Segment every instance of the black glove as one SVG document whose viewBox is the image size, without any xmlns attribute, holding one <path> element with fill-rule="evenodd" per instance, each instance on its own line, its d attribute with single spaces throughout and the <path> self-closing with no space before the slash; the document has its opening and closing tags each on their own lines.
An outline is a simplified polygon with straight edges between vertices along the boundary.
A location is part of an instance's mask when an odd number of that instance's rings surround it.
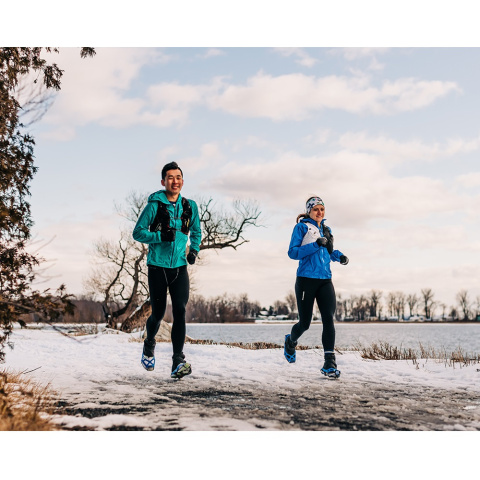
<svg viewBox="0 0 480 480">
<path fill-rule="evenodd" d="M 340 258 L 340 264 L 343 265 L 347 265 L 349 263 L 349 259 L 345 255 L 341 255 Z"/>
<path fill-rule="evenodd" d="M 323 231 L 324 235 L 327 240 L 327 242 L 326 247 L 329 254 L 332 254 L 334 249 L 333 245 L 334 239 L 334 238 L 330 231 L 328 227 L 324 224 L 323 227 Z"/>
<path fill-rule="evenodd" d="M 187 262 L 191 265 L 193 265 L 195 262 L 198 254 L 199 253 L 194 250 L 191 250 L 187 256 Z"/>
<path fill-rule="evenodd" d="M 317 243 L 319 247 L 326 247 L 328 242 L 327 238 L 323 237 L 320 237 L 316 239 L 316 243 Z"/>
</svg>

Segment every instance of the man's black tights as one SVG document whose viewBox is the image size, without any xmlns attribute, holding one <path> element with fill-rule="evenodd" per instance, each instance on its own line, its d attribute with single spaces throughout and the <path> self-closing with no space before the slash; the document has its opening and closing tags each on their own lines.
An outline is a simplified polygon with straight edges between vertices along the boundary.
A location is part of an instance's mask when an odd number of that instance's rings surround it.
<svg viewBox="0 0 480 480">
<path fill-rule="evenodd" d="M 146 323 L 147 337 L 147 341 L 152 342 L 159 329 L 162 320 L 165 314 L 167 301 L 167 287 L 169 289 L 172 305 L 173 323 L 171 333 L 171 337 L 174 355 L 182 353 L 184 345 L 186 332 L 185 318 L 186 308 L 189 297 L 189 279 L 186 265 L 176 268 L 168 268 L 148 266 L 148 278 L 150 297 L 152 312 Z"/>
</svg>

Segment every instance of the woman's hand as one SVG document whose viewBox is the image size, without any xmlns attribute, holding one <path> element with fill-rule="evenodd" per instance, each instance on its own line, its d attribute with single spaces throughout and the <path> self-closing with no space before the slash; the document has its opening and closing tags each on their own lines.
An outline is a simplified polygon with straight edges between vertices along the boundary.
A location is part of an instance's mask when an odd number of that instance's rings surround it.
<svg viewBox="0 0 480 480">
<path fill-rule="evenodd" d="M 316 239 L 316 243 L 317 243 L 319 247 L 326 247 L 328 243 L 328 242 L 327 238 L 323 237 L 320 237 Z"/>
</svg>

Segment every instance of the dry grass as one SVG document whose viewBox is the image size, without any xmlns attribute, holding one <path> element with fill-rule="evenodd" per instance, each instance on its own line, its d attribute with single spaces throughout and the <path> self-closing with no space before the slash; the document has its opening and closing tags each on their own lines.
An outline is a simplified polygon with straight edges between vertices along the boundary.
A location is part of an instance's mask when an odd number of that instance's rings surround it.
<svg viewBox="0 0 480 480">
<path fill-rule="evenodd" d="M 359 352 L 364 359 L 379 360 L 410 360 L 416 365 L 420 359 L 428 360 L 432 360 L 443 363 L 447 366 L 453 366 L 457 365 L 464 366 L 476 364 L 480 364 L 480 354 L 470 354 L 464 351 L 459 347 L 454 352 L 448 353 L 444 350 L 436 350 L 432 347 L 424 347 L 420 342 L 418 350 L 410 348 L 405 348 L 393 346 L 385 342 L 372 343 L 368 348 L 358 343 L 353 349 Z"/>
<path fill-rule="evenodd" d="M 187 338 L 185 342 L 190 344 L 205 345 L 224 345 L 228 347 L 234 347 L 251 350 L 283 348 L 283 343 L 282 345 L 274 343 L 266 342 L 252 342 L 248 343 L 238 342 L 217 342 L 210 340 L 199 339 L 195 339 Z M 317 346 L 313 346 L 297 345 L 296 350 L 320 349 L 323 347 Z M 137 342 L 142 342 L 143 344 L 144 339 L 137 337 L 132 337 L 130 341 Z M 158 343 L 164 342 L 167 343 L 171 341 L 162 338 L 156 337 L 157 344 Z"/>
<path fill-rule="evenodd" d="M 266 342 L 252 342 L 248 343 L 238 342 L 214 342 L 210 340 L 192 340 L 194 339 L 188 341 L 188 343 L 196 344 L 213 345 L 225 345 L 229 347 L 234 347 L 251 350 L 283 348 L 283 343 L 282 345 L 274 343 Z M 296 350 L 320 349 L 320 346 L 315 346 L 297 345 Z"/>
<path fill-rule="evenodd" d="M 55 395 L 48 385 L 42 386 L 27 378 L 25 373 L 13 373 L 3 369 L 0 373 L 0 431 L 37 431 L 58 430 L 49 419 L 49 414 L 51 414 L 55 403 L 54 397 Z"/>
</svg>

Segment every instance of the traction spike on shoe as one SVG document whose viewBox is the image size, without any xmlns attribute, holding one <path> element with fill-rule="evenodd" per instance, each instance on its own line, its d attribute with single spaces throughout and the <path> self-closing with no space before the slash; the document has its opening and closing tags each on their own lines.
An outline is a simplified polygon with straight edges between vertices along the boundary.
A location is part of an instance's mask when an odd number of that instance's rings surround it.
<svg viewBox="0 0 480 480">
<path fill-rule="evenodd" d="M 286 359 L 289 363 L 295 363 L 296 359 L 296 355 L 295 346 L 293 346 L 293 350 L 290 344 L 290 334 L 286 334 L 288 335 L 285 335 L 284 348 L 284 355 Z"/>
<path fill-rule="evenodd" d="M 182 378 L 183 377 L 192 373 L 191 365 L 187 362 L 183 362 L 183 363 L 178 364 L 176 368 L 171 372 L 171 378 L 178 379 Z"/>
<path fill-rule="evenodd" d="M 321 371 L 322 374 L 329 378 L 336 379 L 338 379 L 339 378 L 341 373 L 338 369 L 332 368 L 327 368 L 329 369 L 322 368 Z"/>
<path fill-rule="evenodd" d="M 147 371 L 153 371 L 155 366 L 155 356 L 149 357 L 142 353 L 141 364 Z"/>
</svg>

